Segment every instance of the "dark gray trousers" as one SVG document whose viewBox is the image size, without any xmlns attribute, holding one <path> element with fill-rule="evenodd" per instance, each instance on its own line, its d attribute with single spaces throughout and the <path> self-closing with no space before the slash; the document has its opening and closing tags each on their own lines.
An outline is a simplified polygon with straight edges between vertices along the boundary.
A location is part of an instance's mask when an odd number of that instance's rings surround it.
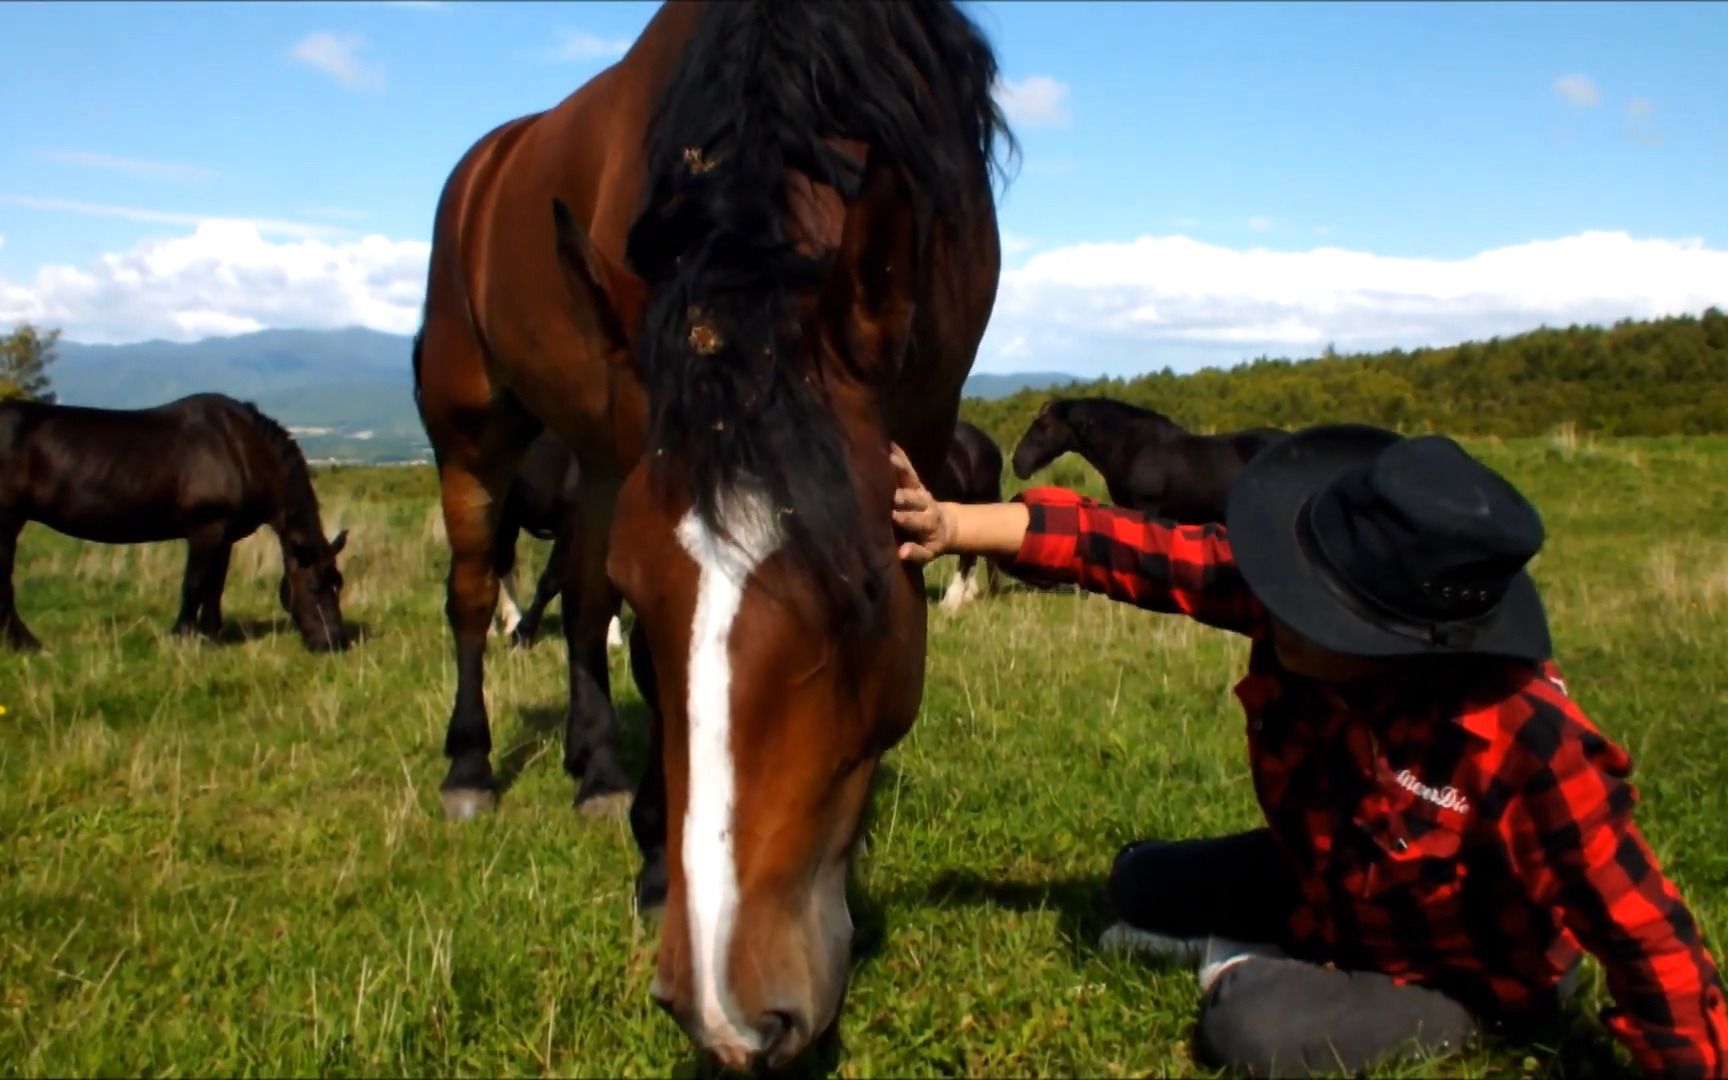
<svg viewBox="0 0 1728 1080">
<path fill-rule="evenodd" d="M 1194 1047 L 1201 1064 L 1264 1076 L 1352 1073 L 1378 1062 L 1408 1055 L 1440 1055 L 1457 1050 L 1480 1031 L 1478 1020 L 1459 1002 L 1435 990 L 1398 983 L 1378 972 L 1340 970 L 1301 960 L 1253 957 L 1224 970 L 1202 1001 Z M 1283 944 L 1287 917 L 1299 899 L 1295 880 L 1269 832 L 1263 829 L 1222 838 L 1168 842 L 1150 841 L 1129 845 L 1117 856 L 1108 888 L 1117 915 L 1130 925 L 1169 936 L 1192 937 L 1215 935 L 1247 942 Z"/>
</svg>

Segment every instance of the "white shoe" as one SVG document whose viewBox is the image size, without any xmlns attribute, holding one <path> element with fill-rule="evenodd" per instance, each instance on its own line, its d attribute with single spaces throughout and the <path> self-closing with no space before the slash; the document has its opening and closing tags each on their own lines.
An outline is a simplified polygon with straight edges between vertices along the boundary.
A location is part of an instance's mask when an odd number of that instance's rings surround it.
<svg viewBox="0 0 1728 1080">
<path fill-rule="evenodd" d="M 1182 938 L 1140 929 L 1123 922 L 1117 922 L 1102 933 L 1099 942 L 1100 949 L 1106 952 L 1140 957 L 1145 959 L 1169 961 L 1187 967 L 1193 967 L 1203 962 L 1208 939 L 1204 937 Z"/>
<path fill-rule="evenodd" d="M 1106 952 L 1164 961 L 1195 969 L 1202 991 L 1206 991 L 1223 971 L 1239 962 L 1253 957 L 1282 958 L 1287 955 L 1280 947 L 1267 943 L 1247 943 L 1217 936 L 1177 937 L 1139 929 L 1118 921 L 1104 932 L 1099 939 L 1100 948 Z"/>
<path fill-rule="evenodd" d="M 1267 943 L 1243 943 L 1224 938 L 1213 937 L 1207 939 L 1204 957 L 1197 970 L 1197 979 L 1202 994 L 1208 992 L 1213 984 L 1225 971 L 1239 963 L 1257 957 L 1272 959 L 1286 958 L 1287 954 L 1278 946 Z"/>
</svg>

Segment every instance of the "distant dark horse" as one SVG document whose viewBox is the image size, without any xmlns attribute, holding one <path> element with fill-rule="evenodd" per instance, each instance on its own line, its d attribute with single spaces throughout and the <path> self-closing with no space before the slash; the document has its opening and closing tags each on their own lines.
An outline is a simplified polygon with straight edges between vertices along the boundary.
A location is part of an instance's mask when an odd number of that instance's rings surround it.
<svg viewBox="0 0 1728 1080">
<path fill-rule="evenodd" d="M 32 520 L 79 539 L 115 545 L 187 539 L 188 557 L 174 633 L 214 637 L 222 630 L 221 599 L 233 544 L 268 524 L 281 540 L 284 572 L 278 595 L 310 651 L 329 651 L 346 647 L 338 599 L 342 583 L 335 559 L 345 543 L 346 531 L 327 542 L 303 455 L 285 429 L 251 405 L 217 394 L 197 394 L 146 410 L 115 410 L 20 402 L 0 403 L 0 638 L 17 650 L 40 647 L 17 611 L 12 580 L 18 534 Z"/>
<path fill-rule="evenodd" d="M 1076 452 L 1102 474 L 1113 504 L 1180 522 L 1195 524 L 1222 521 L 1228 491 L 1238 473 L 1252 457 L 1286 433 L 1281 429 L 1262 427 L 1214 435 L 1192 434 L 1162 414 L 1107 398 L 1053 399 L 1046 403 L 1019 442 L 1013 457 L 1014 472 L 1022 481 L 1066 452 Z"/>
<path fill-rule="evenodd" d="M 988 435 L 971 423 L 962 420 L 957 423 L 955 436 L 940 472 L 928 487 L 939 500 L 963 503 L 984 503 L 1001 502 L 1002 451 Z M 958 569 L 942 600 L 942 608 L 953 611 L 979 594 L 980 588 L 976 571 L 978 559 L 975 555 L 960 556 Z M 995 563 L 985 560 L 990 587 L 993 592 L 999 575 Z"/>
<path fill-rule="evenodd" d="M 577 513 L 580 475 L 575 455 L 557 435 L 548 429 L 530 445 L 512 477 L 500 512 L 494 546 L 494 564 L 500 583 L 498 623 L 512 646 L 526 648 L 534 644 L 547 605 L 561 594 L 578 522 L 571 519 Z M 553 544 L 527 609 L 520 610 L 512 593 L 517 542 L 522 531 Z M 617 616 L 613 616 L 607 639 L 608 648 L 623 647 L 622 633 Z"/>
</svg>

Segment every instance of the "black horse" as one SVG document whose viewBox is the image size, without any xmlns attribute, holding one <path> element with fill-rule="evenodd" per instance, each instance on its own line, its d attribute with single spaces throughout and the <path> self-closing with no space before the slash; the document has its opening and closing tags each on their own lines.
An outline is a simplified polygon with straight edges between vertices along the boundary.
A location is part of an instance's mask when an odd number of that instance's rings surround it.
<svg viewBox="0 0 1728 1080">
<path fill-rule="evenodd" d="M 1046 403 L 1020 440 L 1012 458 L 1015 472 L 1022 481 L 1066 452 L 1076 452 L 1102 474 L 1113 504 L 1182 523 L 1195 524 L 1222 521 L 1228 492 L 1238 473 L 1257 453 L 1286 434 L 1282 429 L 1261 427 L 1214 435 L 1194 435 L 1163 414 L 1106 398 L 1053 399 Z"/>
<path fill-rule="evenodd" d="M 561 594 L 577 520 L 580 471 L 573 450 L 550 430 L 545 430 L 532 442 L 513 474 L 501 508 L 494 541 L 494 568 L 501 584 L 497 619 L 512 646 L 526 648 L 536 642 L 547 605 Z M 513 592 L 517 542 L 522 531 L 553 544 L 527 609 L 519 610 Z M 623 640 L 618 618 L 614 616 L 608 630 L 608 647 L 622 648 Z"/>
<path fill-rule="evenodd" d="M 222 628 L 221 599 L 233 544 L 268 524 L 280 538 L 284 571 L 278 595 L 309 649 L 317 653 L 347 647 L 339 606 L 342 578 L 335 564 L 347 532 L 326 540 L 304 457 L 287 431 L 252 405 L 218 394 L 197 394 L 146 410 L 113 410 L 16 401 L 0 403 L 0 640 L 16 650 L 40 648 L 16 609 L 13 572 L 18 537 L 25 524 L 36 521 L 66 535 L 98 543 L 129 544 L 185 539 L 189 550 L 174 633 L 216 637 Z"/>
<path fill-rule="evenodd" d="M 955 434 L 942 468 L 929 487 L 935 497 L 944 501 L 975 504 L 1000 502 L 1003 459 L 1000 447 L 984 432 L 967 421 L 957 421 Z M 977 555 L 962 555 L 956 574 L 942 600 L 943 609 L 953 610 L 979 594 L 980 588 L 976 571 Z M 986 560 L 990 591 L 995 591 L 998 575 L 996 563 Z"/>
</svg>

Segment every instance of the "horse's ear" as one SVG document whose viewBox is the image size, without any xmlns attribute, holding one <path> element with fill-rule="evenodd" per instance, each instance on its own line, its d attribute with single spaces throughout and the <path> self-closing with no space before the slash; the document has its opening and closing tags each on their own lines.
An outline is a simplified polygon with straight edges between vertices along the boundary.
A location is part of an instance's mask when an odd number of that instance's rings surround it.
<svg viewBox="0 0 1728 1080">
<path fill-rule="evenodd" d="M 344 527 L 330 543 L 329 548 L 331 556 L 339 554 L 345 546 L 348 534 L 348 530 Z"/>
<path fill-rule="evenodd" d="M 647 291 L 642 282 L 623 265 L 609 258 L 596 247 L 561 200 L 553 198 L 552 207 L 559 272 L 569 291 L 578 325 L 584 332 L 605 338 L 614 348 L 626 347 L 646 305 Z"/>
</svg>

